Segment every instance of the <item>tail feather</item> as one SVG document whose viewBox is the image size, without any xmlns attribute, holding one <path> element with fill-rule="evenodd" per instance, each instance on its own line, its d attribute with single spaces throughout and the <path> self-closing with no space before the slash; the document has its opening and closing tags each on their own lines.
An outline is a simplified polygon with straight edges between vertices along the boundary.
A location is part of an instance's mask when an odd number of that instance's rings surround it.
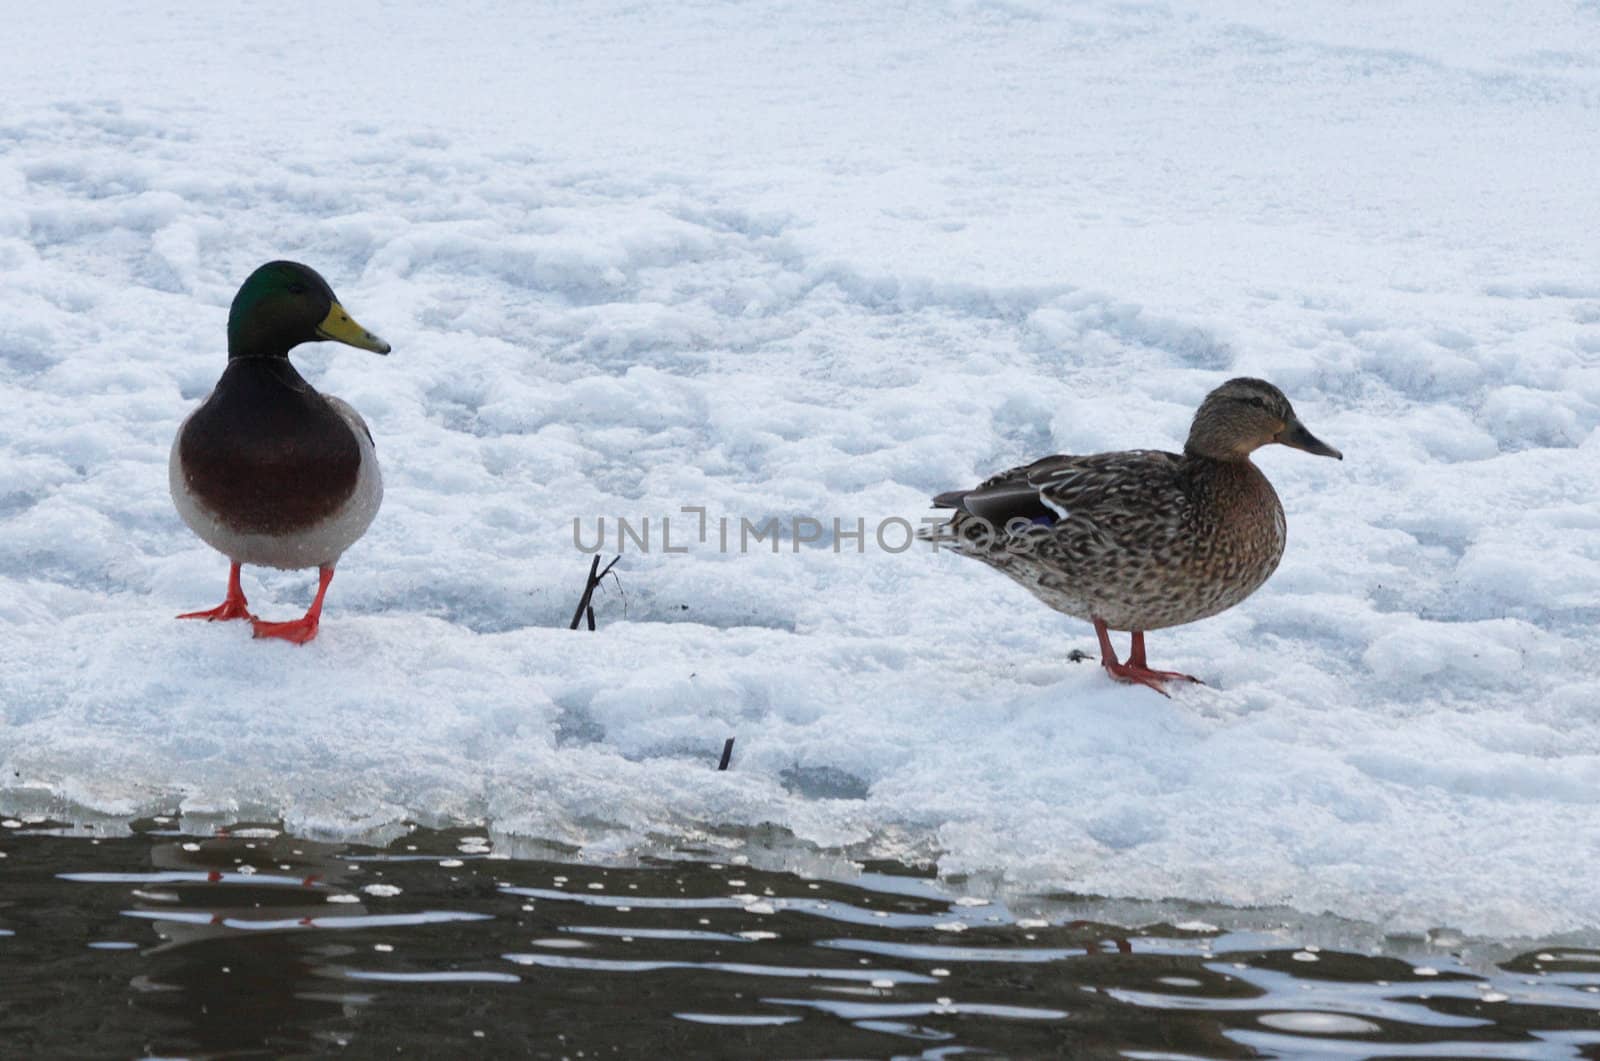
<svg viewBox="0 0 1600 1061">
<path fill-rule="evenodd" d="M 946 522 L 933 526 L 925 526 L 917 532 L 917 539 L 927 542 L 954 542 L 959 540 L 955 532 L 956 522 L 965 511 L 964 502 L 969 490 L 954 490 L 941 493 L 934 497 L 930 503 L 934 509 L 953 509 L 957 512 Z"/>
</svg>

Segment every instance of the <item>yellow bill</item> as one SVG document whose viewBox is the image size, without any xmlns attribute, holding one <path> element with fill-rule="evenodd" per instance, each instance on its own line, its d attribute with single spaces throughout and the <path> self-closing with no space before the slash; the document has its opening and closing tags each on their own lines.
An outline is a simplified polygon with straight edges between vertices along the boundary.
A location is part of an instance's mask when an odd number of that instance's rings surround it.
<svg viewBox="0 0 1600 1061">
<path fill-rule="evenodd" d="M 336 300 L 324 319 L 317 327 L 317 334 L 325 339 L 336 341 L 380 354 L 388 354 L 391 349 L 389 344 L 357 323 Z"/>
</svg>

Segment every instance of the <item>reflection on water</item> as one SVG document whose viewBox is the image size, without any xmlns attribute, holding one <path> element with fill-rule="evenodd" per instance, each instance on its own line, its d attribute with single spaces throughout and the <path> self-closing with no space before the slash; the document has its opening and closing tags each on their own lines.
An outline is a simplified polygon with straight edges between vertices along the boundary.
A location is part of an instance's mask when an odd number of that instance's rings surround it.
<svg viewBox="0 0 1600 1061">
<path fill-rule="evenodd" d="M 0 1031 L 8 1056 L 462 1056 L 948 1057 L 958 1054 L 1135 1058 L 1352 1057 L 1600 1058 L 1600 951 L 1558 946 L 1472 966 L 1442 950 L 1423 957 L 1316 947 L 1277 931 L 1220 930 L 1198 921 L 1130 928 L 1078 919 L 1070 901 L 1038 898 L 1021 917 L 1007 903 L 949 893 L 937 882 L 900 867 L 821 880 L 685 851 L 621 866 L 503 855 L 482 835 L 414 829 L 383 847 L 320 843 L 245 824 L 197 838 L 167 819 L 138 822 L 133 835 L 86 840 L 75 829 L 11 820 L 0 829 Z"/>
</svg>

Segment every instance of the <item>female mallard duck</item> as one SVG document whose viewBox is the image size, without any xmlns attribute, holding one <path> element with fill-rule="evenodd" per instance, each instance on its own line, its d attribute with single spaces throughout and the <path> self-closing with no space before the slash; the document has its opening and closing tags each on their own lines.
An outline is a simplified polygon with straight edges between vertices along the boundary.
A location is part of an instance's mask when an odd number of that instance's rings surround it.
<svg viewBox="0 0 1600 1061">
<path fill-rule="evenodd" d="M 169 461 L 170 490 L 181 518 L 200 538 L 231 560 L 227 598 L 217 608 L 178 616 L 211 620 L 250 619 L 255 635 L 305 643 L 316 636 L 323 601 L 340 555 L 366 532 L 381 503 L 382 485 L 371 434 L 361 416 L 343 400 L 318 393 L 287 360 L 290 349 L 304 342 L 333 340 L 385 355 L 391 347 L 350 318 L 324 279 L 307 265 L 277 260 L 261 266 L 245 281 L 232 302 L 228 323 L 228 363 L 211 395 L 181 425 Z M 287 622 L 265 622 L 250 614 L 240 584 L 240 567 L 246 563 L 287 569 L 320 568 L 319 588 L 304 618 Z"/>
<path fill-rule="evenodd" d="M 1164 680 L 1197 678 L 1147 667 L 1143 631 L 1184 624 L 1217 614 L 1247 598 L 1273 573 L 1285 549 L 1286 527 L 1282 507 L 1269 481 L 1250 460 L 1251 452 L 1271 442 L 1342 460 L 1342 453 L 1315 438 L 1299 421 L 1288 399 L 1273 385 L 1258 379 L 1236 378 L 1211 391 L 1197 411 L 1182 455 L 1146 449 L 1084 456 L 1052 456 L 994 476 L 975 489 L 946 492 L 933 499 L 935 507 L 957 510 L 928 537 L 1008 574 L 1055 610 L 1094 623 L 1103 665 L 1114 679 L 1143 684 L 1165 695 Z M 1108 629 L 1132 632 L 1129 662 L 1119 663 L 1109 640 Z"/>
</svg>

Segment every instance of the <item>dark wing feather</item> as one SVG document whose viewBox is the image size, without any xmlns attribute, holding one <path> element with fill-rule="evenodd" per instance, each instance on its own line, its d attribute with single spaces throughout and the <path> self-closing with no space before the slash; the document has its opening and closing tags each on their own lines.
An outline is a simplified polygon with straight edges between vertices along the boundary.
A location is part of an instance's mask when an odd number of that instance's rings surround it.
<svg viewBox="0 0 1600 1061">
<path fill-rule="evenodd" d="M 998 527 L 1002 527 L 1019 518 L 1031 522 L 1042 520 L 1046 523 L 1054 522 L 1055 514 L 1041 501 L 1039 488 L 1024 480 L 1008 480 L 997 483 L 993 480 L 976 489 L 943 493 L 934 499 L 934 507 L 957 509 L 961 512 L 984 519 Z"/>
<path fill-rule="evenodd" d="M 1137 450 L 1083 456 L 1055 455 L 995 475 L 974 489 L 942 493 L 933 500 L 936 507 L 957 509 L 949 528 L 960 536 L 961 524 L 976 517 L 998 531 L 1016 528 L 1020 519 L 1032 534 L 1036 528 L 1054 528 L 1059 535 L 1119 538 L 1138 529 L 1129 525 L 1168 517 L 1181 522 L 1188 493 L 1180 455 L 1159 451 Z"/>
</svg>

